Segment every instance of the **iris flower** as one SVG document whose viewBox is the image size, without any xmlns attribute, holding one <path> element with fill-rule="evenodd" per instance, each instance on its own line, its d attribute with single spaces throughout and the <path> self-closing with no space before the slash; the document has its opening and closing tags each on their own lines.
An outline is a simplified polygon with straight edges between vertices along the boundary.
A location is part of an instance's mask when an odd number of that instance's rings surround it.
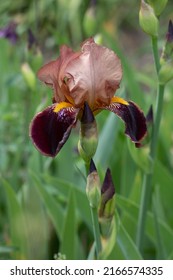
<svg viewBox="0 0 173 280">
<path fill-rule="evenodd" d="M 55 60 L 50 62 L 42 67 L 38 72 L 38 78 L 48 86 L 53 89 L 53 104 L 45 109 L 34 117 L 30 126 L 30 135 L 33 142 L 37 149 L 46 156 L 55 157 L 66 142 L 73 128 L 78 120 L 80 120 L 84 109 L 84 104 L 87 102 L 94 115 L 98 114 L 103 110 L 108 110 L 114 113 L 122 119 L 125 123 L 125 133 L 136 144 L 140 143 L 146 133 L 146 121 L 143 113 L 136 104 L 131 101 L 127 101 L 119 97 L 114 95 L 120 84 L 122 77 L 122 69 L 121 62 L 117 55 L 111 50 L 103 46 L 96 44 L 91 37 L 82 43 L 81 50 L 76 52 L 64 45 L 60 49 L 60 56 Z"/>
<path fill-rule="evenodd" d="M 8 25 L 3 28 L 0 29 L 0 38 L 5 38 L 9 40 L 12 44 L 15 44 L 17 42 L 18 38 L 18 36 L 16 32 L 16 28 L 17 26 L 15 22 L 10 22 Z"/>
</svg>

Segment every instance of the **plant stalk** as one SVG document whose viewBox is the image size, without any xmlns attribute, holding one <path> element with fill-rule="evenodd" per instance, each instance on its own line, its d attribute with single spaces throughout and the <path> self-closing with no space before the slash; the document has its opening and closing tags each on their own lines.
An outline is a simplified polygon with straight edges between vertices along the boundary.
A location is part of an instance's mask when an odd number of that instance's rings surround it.
<svg viewBox="0 0 173 280">
<path fill-rule="evenodd" d="M 98 218 L 97 208 L 95 207 L 90 207 L 91 211 L 92 220 L 93 228 L 94 236 L 96 245 L 96 249 L 97 259 L 99 258 L 99 254 L 101 251 L 102 247 L 101 245 L 100 230 Z"/>
<path fill-rule="evenodd" d="M 154 167 L 154 163 L 156 156 L 157 146 L 158 142 L 159 130 L 161 121 L 163 105 L 164 87 L 164 85 L 160 85 L 158 80 L 157 98 L 156 102 L 156 106 L 155 115 L 152 133 L 150 147 L 150 154 L 151 164 L 150 173 L 144 175 L 142 190 L 141 197 L 139 213 L 138 220 L 137 230 L 136 243 L 139 250 L 142 251 L 143 247 L 145 232 L 145 228 L 147 212 L 149 203 L 151 198 L 152 188 L 152 182 Z M 157 75 L 158 77 L 160 66 L 160 64 L 158 50 L 157 38 L 153 37 L 152 38 L 152 44 L 153 54 L 155 65 Z"/>
</svg>

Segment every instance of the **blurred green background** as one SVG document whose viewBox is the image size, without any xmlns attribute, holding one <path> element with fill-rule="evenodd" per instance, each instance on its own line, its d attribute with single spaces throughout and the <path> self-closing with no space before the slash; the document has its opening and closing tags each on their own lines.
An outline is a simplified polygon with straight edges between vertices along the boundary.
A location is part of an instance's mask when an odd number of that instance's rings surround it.
<svg viewBox="0 0 173 280">
<path fill-rule="evenodd" d="M 0 189 L 0 259 L 53 259 L 59 253 L 58 258 L 79 259 L 86 259 L 92 246 L 93 238 L 90 211 L 85 194 L 85 173 L 84 164 L 77 152 L 79 126 L 74 129 L 68 141 L 55 159 L 47 158 L 39 154 L 32 144 L 29 137 L 29 124 L 35 113 L 51 104 L 52 92 L 37 81 L 36 72 L 46 62 L 58 57 L 60 45 L 66 44 L 76 50 L 80 48 L 81 42 L 92 35 L 105 46 L 114 50 L 122 60 L 123 70 L 123 80 L 117 94 L 135 102 L 141 107 L 146 114 L 151 104 L 155 107 L 156 89 L 156 74 L 152 54 L 150 38 L 139 28 L 138 17 L 140 5 L 140 0 L 129 1 L 125 0 L 45 0 L 17 1 L 8 0 L 0 2 L 0 26 L 1 32 L 9 23 L 16 24 L 16 39 L 13 43 L 7 38 L 0 38 Z M 94 159 L 102 180 L 107 167 L 111 168 L 116 188 L 117 198 L 116 204 L 120 217 L 120 224 L 117 228 L 117 238 L 112 251 L 106 258 L 111 259 L 173 259 L 173 253 L 173 145 L 173 123 L 172 119 L 173 95 L 173 83 L 169 82 L 166 87 L 162 122 L 160 132 L 157 159 L 155 166 L 153 185 L 153 193 L 147 218 L 146 235 L 143 256 L 138 250 L 135 245 L 136 228 L 140 199 L 143 171 L 147 169 L 147 154 L 148 144 L 141 150 L 135 148 L 124 135 L 124 124 L 111 113 L 103 112 L 97 117 L 99 132 L 99 146 Z M 161 52 L 164 42 L 169 19 L 173 19 L 173 2 L 169 1 L 160 18 L 159 47 Z"/>
</svg>

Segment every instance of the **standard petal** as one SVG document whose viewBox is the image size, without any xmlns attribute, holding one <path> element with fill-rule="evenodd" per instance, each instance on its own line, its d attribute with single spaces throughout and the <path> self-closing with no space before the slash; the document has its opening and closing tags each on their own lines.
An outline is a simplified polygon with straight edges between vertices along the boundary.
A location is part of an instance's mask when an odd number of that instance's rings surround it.
<svg viewBox="0 0 173 280">
<path fill-rule="evenodd" d="M 37 114 L 32 121 L 30 127 L 30 136 L 34 144 L 39 151 L 46 156 L 55 157 L 67 140 L 70 134 L 72 128 L 76 121 L 79 110 L 74 108 L 69 103 L 64 102 L 60 103 L 54 104 L 50 106 L 43 111 Z"/>
<path fill-rule="evenodd" d="M 60 58 L 57 59 L 46 64 L 42 67 L 40 69 L 37 74 L 38 77 L 40 81 L 44 82 L 45 84 L 53 89 L 54 93 L 54 95 L 53 100 L 56 102 L 62 102 L 66 100 L 60 88 L 58 80 L 58 76 L 60 65 Z"/>
<path fill-rule="evenodd" d="M 63 71 L 63 69 L 61 70 L 69 61 L 69 60 L 73 57 L 74 53 L 71 49 L 64 45 L 60 48 L 60 55 L 57 59 L 50 62 L 41 67 L 37 74 L 38 78 L 47 85 L 52 87 L 53 89 L 54 80 L 57 80 L 59 76 L 59 72 L 62 71 Z"/>
<path fill-rule="evenodd" d="M 81 54 L 74 59 L 69 62 L 66 68 L 66 72 L 65 74 L 67 78 L 67 85 L 69 89 L 69 93 L 74 101 L 75 106 L 82 106 L 85 100 L 87 101 L 91 109 L 93 109 L 99 105 L 108 105 L 113 97 L 115 92 L 119 86 L 122 76 L 122 71 L 120 59 L 117 56 L 113 51 L 105 47 L 96 44 L 93 39 L 89 39 L 82 44 L 82 50 Z"/>
<path fill-rule="evenodd" d="M 52 88 L 54 92 L 54 99 L 57 103 L 62 102 L 67 100 L 66 96 L 66 92 L 67 90 L 64 86 L 64 71 L 68 63 L 79 55 L 79 53 L 75 52 L 71 49 L 64 45 L 60 48 L 60 54 L 59 58 L 48 63 L 41 67 L 37 74 L 38 78 L 48 86 Z"/>
<path fill-rule="evenodd" d="M 146 119 L 143 113 L 139 107 L 134 103 L 130 101 L 128 102 L 121 98 L 117 97 L 113 97 L 110 105 L 103 108 L 109 110 L 113 112 L 121 118 L 125 123 L 125 134 L 130 137 L 133 142 L 138 143 L 143 139 L 147 132 Z"/>
<path fill-rule="evenodd" d="M 57 78 L 58 70 L 59 72 L 60 59 L 56 59 L 56 60 L 50 62 L 46 64 L 42 67 L 40 69 L 37 74 L 37 76 L 39 79 L 40 80 L 52 88 L 53 88 L 54 80 L 55 79 Z"/>
</svg>

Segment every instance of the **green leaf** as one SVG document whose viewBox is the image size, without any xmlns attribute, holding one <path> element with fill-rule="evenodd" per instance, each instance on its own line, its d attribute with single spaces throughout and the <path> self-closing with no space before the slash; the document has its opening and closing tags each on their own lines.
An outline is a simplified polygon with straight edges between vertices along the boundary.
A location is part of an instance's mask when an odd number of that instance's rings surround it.
<svg viewBox="0 0 173 280">
<path fill-rule="evenodd" d="M 90 209 L 87 197 L 86 196 L 85 189 L 80 188 L 80 186 L 72 184 L 67 181 L 57 178 L 55 178 L 47 175 L 43 177 L 46 183 L 54 187 L 54 191 L 58 194 L 58 193 L 64 196 L 64 198 L 67 198 L 71 189 L 74 190 L 75 197 L 76 201 L 77 209 L 79 210 L 79 214 L 80 214 L 83 220 L 91 230 L 92 232 L 91 218 Z"/>
<path fill-rule="evenodd" d="M 12 254 L 15 259 L 26 259 L 28 250 L 27 245 L 27 240 L 26 227 L 25 218 L 23 212 L 23 210 L 17 198 L 17 194 L 14 191 L 9 183 L 4 180 L 3 179 L 3 184 L 5 191 L 7 199 L 7 203 L 9 219 L 10 223 L 11 241 L 13 246 L 17 248 L 17 250 Z"/>
<path fill-rule="evenodd" d="M 141 260 L 142 258 L 142 257 L 139 252 L 135 244 L 122 224 L 120 224 L 120 227 L 117 238 L 117 244 L 123 255 L 126 260 Z"/>
<path fill-rule="evenodd" d="M 131 260 L 141 260 L 142 258 L 142 257 L 135 244 L 130 236 L 121 222 L 120 221 L 119 229 L 117 235 L 117 239 L 113 250 L 110 256 L 109 255 L 109 259 L 114 259 Z"/>
<path fill-rule="evenodd" d="M 55 228 L 56 232 L 60 239 L 62 238 L 62 222 L 64 219 L 64 212 L 61 207 L 51 194 L 47 191 L 45 187 L 39 178 L 32 172 L 31 175 L 32 178 L 35 186 L 37 189 L 41 197 L 41 198 L 45 205 L 46 209 L 53 224 Z"/>
<path fill-rule="evenodd" d="M 36 259 L 34 260 L 46 259 L 48 258 L 49 248 L 48 250 L 49 244 L 50 226 L 50 222 L 46 214 L 45 206 L 44 208 L 43 205 L 40 195 L 38 191 L 35 187 L 34 184 L 29 183 L 29 184 L 22 185 L 24 186 L 20 189 L 20 191 L 22 198 L 22 203 L 25 215 L 25 219 L 27 224 L 27 234 L 30 245 L 29 246 L 28 259 Z"/>
<path fill-rule="evenodd" d="M 123 197 L 117 194 L 116 198 L 117 206 L 121 209 L 122 213 L 126 213 L 127 216 L 129 216 L 130 220 L 126 220 L 126 224 L 127 224 L 132 228 L 136 229 L 137 221 L 139 210 L 139 205 L 135 203 L 130 200 Z M 158 222 L 160 234 L 165 251 L 165 253 L 166 259 L 173 249 L 173 241 L 172 243 L 173 237 L 173 231 L 169 226 L 168 224 L 167 224 L 159 218 L 158 217 Z M 148 211 L 147 215 L 146 226 L 146 233 L 151 241 L 155 244 L 155 247 L 157 247 L 157 239 L 156 235 L 154 218 L 152 213 Z M 134 238 L 135 240 L 135 235 Z"/>
<path fill-rule="evenodd" d="M 134 144 L 134 143 L 131 142 L 129 138 L 128 141 L 128 145 L 129 151 L 131 155 L 131 156 L 136 164 L 138 166 L 146 173 L 150 173 L 151 171 L 151 160 L 149 156 L 149 148 L 150 147 L 146 146 L 140 148 L 136 148 Z"/>
<path fill-rule="evenodd" d="M 173 250 L 168 257 L 168 260 L 173 260 Z"/>
<path fill-rule="evenodd" d="M 94 240 L 94 243 L 93 243 L 89 252 L 88 257 L 87 259 L 90 260 L 94 260 L 95 259 L 96 245 Z"/>
<path fill-rule="evenodd" d="M 119 122 L 118 117 L 114 116 L 116 115 L 112 113 L 111 112 L 107 119 L 101 132 L 99 135 L 99 141 L 96 153 L 94 157 L 94 161 L 97 165 L 97 163 L 101 163 L 103 167 L 106 167 L 109 160 L 112 155 L 113 147 L 114 149 L 114 144 L 113 144 L 116 138 L 117 133 L 119 128 Z"/>
<path fill-rule="evenodd" d="M 161 236 L 160 228 L 158 220 L 158 207 L 155 195 L 153 192 L 152 201 L 152 205 L 153 215 L 155 226 L 156 239 L 157 247 L 157 259 L 165 259 L 165 250 Z"/>
<path fill-rule="evenodd" d="M 74 260 L 75 259 L 76 251 L 76 240 L 77 242 L 76 233 L 76 210 L 75 199 L 73 191 L 71 189 L 70 194 L 68 201 L 68 205 L 66 214 L 64 218 L 64 225 L 62 233 L 62 240 L 61 247 L 60 249 L 61 253 L 66 255 L 66 259 Z"/>
<path fill-rule="evenodd" d="M 129 194 L 134 185 L 135 176 L 137 167 L 132 158 L 128 150 L 127 143 L 126 139 L 124 137 L 124 143 L 119 143 L 120 146 L 121 144 L 120 154 L 119 158 L 120 156 L 119 162 L 117 162 L 115 169 L 117 174 L 120 174 L 120 182 L 118 182 L 116 176 L 115 179 L 116 185 L 120 186 L 120 194 L 126 197 L 130 195 Z M 134 145 L 134 143 L 131 144 Z"/>
<path fill-rule="evenodd" d="M 173 217 L 172 213 L 173 209 L 173 177 L 172 175 L 161 162 L 157 161 L 156 160 L 155 165 L 153 177 L 153 182 L 156 187 L 157 191 L 159 191 L 160 195 L 160 198 L 162 202 L 162 206 L 163 206 L 166 219 L 166 221 L 168 221 L 173 227 Z"/>
<path fill-rule="evenodd" d="M 141 189 L 142 188 L 138 187 L 142 185 L 143 172 L 142 174 L 141 170 L 138 169 L 135 175 L 135 176 L 131 190 L 130 189 L 129 199 L 134 202 L 138 204 L 140 203 L 141 193 Z"/>
</svg>

